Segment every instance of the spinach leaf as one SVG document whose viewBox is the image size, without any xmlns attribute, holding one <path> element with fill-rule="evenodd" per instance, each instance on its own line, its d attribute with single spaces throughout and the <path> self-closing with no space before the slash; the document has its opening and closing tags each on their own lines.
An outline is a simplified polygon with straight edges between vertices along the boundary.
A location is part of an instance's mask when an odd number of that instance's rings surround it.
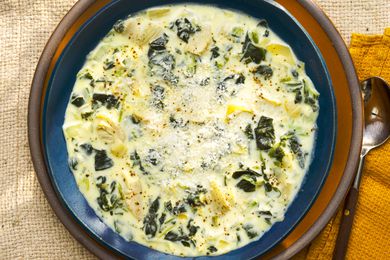
<svg viewBox="0 0 390 260">
<path fill-rule="evenodd" d="M 302 151 L 301 146 L 302 146 L 299 141 L 297 137 L 294 134 L 289 140 L 289 146 L 291 150 L 296 156 L 298 160 L 299 165 L 303 170 L 305 166 L 305 157 Z"/>
<path fill-rule="evenodd" d="M 294 103 L 296 104 L 301 103 L 303 99 L 302 92 L 300 89 L 295 91 L 293 92 L 295 92 L 295 96 Z"/>
<path fill-rule="evenodd" d="M 210 50 L 211 52 L 211 56 L 210 60 L 214 59 L 220 56 L 219 51 L 219 47 L 216 46 L 214 47 Z"/>
<path fill-rule="evenodd" d="M 303 85 L 304 99 L 304 103 L 309 105 L 312 108 L 313 112 L 319 111 L 318 110 L 319 108 L 317 103 L 318 97 L 319 97 L 317 93 L 313 93 L 308 84 L 304 79 L 303 81 Z"/>
<path fill-rule="evenodd" d="M 190 247 L 190 243 L 185 240 L 182 240 L 181 242 L 183 246 L 188 247 Z"/>
<path fill-rule="evenodd" d="M 223 81 L 224 82 L 231 80 L 234 80 L 235 82 L 235 84 L 241 84 L 245 83 L 245 76 L 242 74 L 234 74 L 232 75 L 231 75 L 225 78 Z"/>
<path fill-rule="evenodd" d="M 177 32 L 177 36 L 182 40 L 187 43 L 191 35 L 196 34 L 194 33 L 200 30 L 200 28 L 198 27 L 196 27 L 192 25 L 190 21 L 186 18 L 178 18 L 174 23 L 175 27 L 176 25 Z"/>
<path fill-rule="evenodd" d="M 161 225 L 165 222 L 166 217 L 166 213 L 162 213 L 159 219 L 160 226 Z"/>
<path fill-rule="evenodd" d="M 131 159 L 133 163 L 133 167 L 138 166 L 140 170 L 144 175 L 148 175 L 149 174 L 145 169 L 142 163 L 139 155 L 136 150 L 130 155 L 130 159 Z"/>
<path fill-rule="evenodd" d="M 155 51 L 162 51 L 166 49 L 166 44 L 167 44 L 169 39 L 168 35 L 164 33 L 164 34 L 152 42 L 150 43 L 150 47 L 149 52 Z M 149 53 L 147 54 L 150 55 Z"/>
<path fill-rule="evenodd" d="M 273 71 L 271 67 L 266 65 L 261 65 L 257 67 L 253 73 L 256 75 L 258 75 L 262 76 L 266 80 L 270 79 L 273 75 Z"/>
<path fill-rule="evenodd" d="M 172 71 L 175 67 L 175 59 L 173 55 L 171 54 L 166 50 L 159 51 L 155 50 L 149 50 L 148 54 L 149 58 L 149 66 L 153 72 L 151 73 L 155 73 L 160 76 L 165 80 L 173 84 L 177 84 L 178 80 L 178 78 L 174 75 Z"/>
<path fill-rule="evenodd" d="M 183 246 L 190 247 L 190 243 L 188 242 L 192 242 L 194 245 L 194 242 L 190 240 L 191 239 L 187 236 L 183 234 L 180 235 L 172 231 L 169 231 L 164 237 L 164 239 L 172 242 L 176 242 L 180 241 L 181 242 Z"/>
<path fill-rule="evenodd" d="M 87 72 L 83 74 L 78 78 L 83 79 L 93 80 L 93 77 L 90 72 Z"/>
<path fill-rule="evenodd" d="M 189 191 L 189 194 L 185 200 L 191 207 L 197 207 L 204 206 L 204 203 L 201 201 L 200 196 L 202 194 L 204 194 L 208 191 L 201 186 L 200 184 L 195 191 Z"/>
<path fill-rule="evenodd" d="M 262 116 L 261 115 L 260 121 L 259 119 L 258 125 L 254 130 L 255 134 L 256 142 L 258 149 L 263 150 L 267 150 L 271 148 L 275 141 L 275 133 L 273 125 L 273 119 L 268 117 Z"/>
<path fill-rule="evenodd" d="M 152 70 L 152 73 L 155 73 L 163 77 L 163 79 L 168 81 L 173 84 L 177 84 L 178 78 L 173 75 L 172 71 L 175 67 L 175 59 L 173 55 L 169 53 L 166 49 L 166 45 L 169 40 L 169 36 L 164 33 L 163 35 L 155 40 L 149 44 L 148 56 L 149 60 L 149 66 Z"/>
<path fill-rule="evenodd" d="M 121 201 L 119 197 L 117 195 L 108 193 L 106 190 L 102 189 L 101 188 L 99 197 L 97 198 L 97 202 L 100 208 L 104 211 L 108 212 L 118 208 L 122 206 Z"/>
<path fill-rule="evenodd" d="M 261 216 L 268 217 L 272 217 L 273 216 L 271 212 L 269 211 L 258 211 L 257 214 Z"/>
<path fill-rule="evenodd" d="M 236 186 L 241 189 L 245 191 L 246 192 L 254 192 L 256 188 L 256 186 L 253 182 L 246 179 L 241 179 L 237 184 Z"/>
<path fill-rule="evenodd" d="M 242 74 L 238 74 L 237 73 L 238 77 L 236 75 L 236 79 L 235 84 L 244 84 L 245 82 L 245 76 Z"/>
<path fill-rule="evenodd" d="M 106 183 L 107 179 L 105 176 L 99 176 L 96 181 L 96 185 L 99 190 L 99 197 L 97 198 L 97 202 L 99 206 L 103 211 L 107 212 L 111 212 L 116 209 L 123 207 L 122 196 L 119 191 L 119 190 L 116 189 L 116 181 L 112 182 L 109 186 L 111 190 L 107 190 L 108 186 Z"/>
<path fill-rule="evenodd" d="M 258 22 L 257 26 L 260 27 L 268 28 L 268 22 L 264 19 L 262 19 Z"/>
<path fill-rule="evenodd" d="M 75 157 L 71 157 L 70 159 L 69 157 L 68 163 L 69 167 L 74 170 L 77 170 L 78 162 L 76 158 Z"/>
<path fill-rule="evenodd" d="M 115 62 L 111 60 L 108 60 L 108 59 L 104 61 L 103 69 L 105 70 L 109 70 L 115 67 Z"/>
<path fill-rule="evenodd" d="M 145 157 L 145 161 L 150 164 L 154 166 L 157 166 L 160 162 L 161 157 L 160 153 L 159 153 L 154 149 L 149 149 L 147 156 Z"/>
<path fill-rule="evenodd" d="M 210 246 L 207 248 L 210 253 L 214 253 L 218 251 L 218 249 L 214 246 Z"/>
<path fill-rule="evenodd" d="M 165 235 L 164 239 L 169 241 L 174 242 L 178 241 L 180 238 L 180 236 L 176 233 L 172 231 L 170 231 Z"/>
<path fill-rule="evenodd" d="M 95 107 L 99 105 L 103 105 L 104 106 L 108 109 L 114 108 L 118 108 L 119 104 L 119 99 L 114 96 L 114 95 L 99 93 L 95 93 L 93 94 L 92 103 L 93 107 Z"/>
<path fill-rule="evenodd" d="M 285 155 L 284 151 L 280 145 L 281 144 L 277 145 L 273 147 L 269 150 L 269 153 L 268 153 L 270 157 L 275 159 L 279 162 L 283 162 L 282 161 Z"/>
<path fill-rule="evenodd" d="M 249 224 L 245 225 L 244 224 L 243 228 L 245 231 L 247 235 L 250 239 L 252 239 L 258 236 L 258 233 L 254 231 L 253 230 L 253 226 Z"/>
<path fill-rule="evenodd" d="M 160 201 L 160 197 L 157 197 L 152 203 L 149 209 L 149 214 L 156 214 L 160 206 L 159 199 Z"/>
<path fill-rule="evenodd" d="M 121 33 L 124 32 L 125 27 L 124 26 L 124 22 L 123 20 L 119 20 L 114 24 L 113 28 L 117 33 Z"/>
<path fill-rule="evenodd" d="M 165 106 L 164 102 L 163 102 L 165 98 L 165 89 L 162 87 L 158 85 L 157 85 L 152 88 L 152 96 L 153 94 L 152 100 L 152 104 L 157 108 L 160 110 L 162 110 Z"/>
<path fill-rule="evenodd" d="M 317 110 L 319 109 L 315 99 L 314 98 L 309 96 L 305 96 L 304 102 L 310 106 L 312 108 L 313 112 L 319 111 Z"/>
<path fill-rule="evenodd" d="M 97 171 L 101 171 L 113 167 L 114 163 L 112 159 L 107 156 L 107 152 L 104 150 L 96 150 L 95 159 L 95 170 Z"/>
<path fill-rule="evenodd" d="M 80 96 L 72 95 L 71 102 L 71 104 L 77 107 L 80 107 L 85 104 L 85 102 L 84 98 Z"/>
<path fill-rule="evenodd" d="M 170 201 L 166 202 L 164 204 L 165 209 L 166 209 L 170 212 L 172 212 L 173 208 L 172 206 L 172 202 Z"/>
<path fill-rule="evenodd" d="M 80 145 L 80 146 L 83 151 L 84 149 L 84 151 L 87 155 L 91 155 L 94 150 L 94 149 L 91 144 L 85 143 L 83 144 Z"/>
<path fill-rule="evenodd" d="M 265 60 L 267 50 L 263 48 L 255 46 L 252 42 L 247 32 L 246 37 L 244 42 L 242 51 L 243 55 L 240 61 L 245 61 L 243 62 L 247 64 L 251 62 L 258 64 L 262 61 Z"/>
<path fill-rule="evenodd" d="M 173 128 L 181 128 L 186 127 L 189 122 L 189 121 L 184 122 L 183 118 L 176 119 L 174 115 L 172 113 L 169 118 L 170 124 Z"/>
<path fill-rule="evenodd" d="M 244 132 L 247 137 L 249 140 L 253 140 L 254 138 L 253 130 L 251 124 L 248 124 L 245 129 Z"/>
<path fill-rule="evenodd" d="M 85 120 L 88 120 L 93 113 L 92 111 L 90 112 L 81 113 L 81 118 Z"/>
<path fill-rule="evenodd" d="M 151 56 L 150 57 L 150 64 L 158 66 L 166 73 L 172 71 L 175 67 L 175 60 L 174 56 L 167 51 L 160 51 L 158 52 L 153 52 L 155 53 Z"/>
<path fill-rule="evenodd" d="M 210 77 L 208 77 L 206 78 L 201 80 L 200 84 L 199 82 L 200 86 L 204 86 L 209 85 L 210 81 Z"/>
<path fill-rule="evenodd" d="M 187 229 L 189 230 L 189 236 L 191 237 L 195 235 L 200 227 L 198 226 L 192 225 L 191 222 L 193 222 L 193 219 L 190 219 L 187 225 Z"/>
<path fill-rule="evenodd" d="M 248 168 L 246 169 L 248 170 L 237 171 L 233 173 L 232 177 L 235 179 L 237 179 L 245 175 L 254 177 L 258 177 L 262 175 L 261 174 Z"/>
<path fill-rule="evenodd" d="M 150 207 L 149 208 L 148 213 L 145 217 L 143 222 L 144 224 L 144 231 L 146 235 L 150 238 L 155 236 L 158 228 L 157 219 L 157 213 L 159 209 L 160 203 L 159 204 L 160 197 L 157 197 L 152 203 Z"/>
<path fill-rule="evenodd" d="M 180 215 L 178 214 L 183 213 L 187 211 L 184 204 L 179 205 L 176 206 L 172 209 L 172 213 L 175 215 Z"/>
<path fill-rule="evenodd" d="M 272 185 L 268 182 L 265 182 L 264 187 L 266 192 L 271 192 L 273 189 Z"/>
</svg>

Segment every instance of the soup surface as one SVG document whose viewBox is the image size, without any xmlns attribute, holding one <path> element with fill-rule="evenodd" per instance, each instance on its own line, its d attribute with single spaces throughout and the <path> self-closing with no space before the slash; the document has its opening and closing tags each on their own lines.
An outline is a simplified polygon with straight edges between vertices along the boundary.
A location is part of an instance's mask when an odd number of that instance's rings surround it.
<svg viewBox="0 0 390 260">
<path fill-rule="evenodd" d="M 87 57 L 85 64 L 78 74 L 66 112 L 63 129 L 67 144 L 70 166 L 80 190 L 90 205 L 104 222 L 124 238 L 167 253 L 183 256 L 218 255 L 243 246 L 261 237 L 275 222 L 283 221 L 285 212 L 298 191 L 310 163 L 315 137 L 319 95 L 305 71 L 304 64 L 297 59 L 291 48 L 272 31 L 265 20 L 257 20 L 244 14 L 209 6 L 177 5 L 149 9 L 117 22 L 109 33 Z"/>
</svg>

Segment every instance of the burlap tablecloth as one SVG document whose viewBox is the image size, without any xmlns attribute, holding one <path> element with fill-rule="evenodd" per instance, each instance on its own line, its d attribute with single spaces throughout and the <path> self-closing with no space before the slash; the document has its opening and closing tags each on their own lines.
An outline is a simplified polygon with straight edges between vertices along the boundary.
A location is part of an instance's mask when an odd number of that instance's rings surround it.
<svg viewBox="0 0 390 260">
<path fill-rule="evenodd" d="M 81 246 L 66 230 L 53 213 L 43 194 L 35 176 L 29 153 L 27 134 L 27 108 L 30 85 L 37 62 L 46 42 L 57 24 L 77 0 L 0 0 L 0 161 L 1 167 L 0 196 L 0 259 L 91 259 L 95 257 Z M 390 26 L 390 0 L 317 0 L 320 6 L 325 10 L 348 43 L 352 32 L 369 33 L 382 33 L 385 26 Z"/>
</svg>

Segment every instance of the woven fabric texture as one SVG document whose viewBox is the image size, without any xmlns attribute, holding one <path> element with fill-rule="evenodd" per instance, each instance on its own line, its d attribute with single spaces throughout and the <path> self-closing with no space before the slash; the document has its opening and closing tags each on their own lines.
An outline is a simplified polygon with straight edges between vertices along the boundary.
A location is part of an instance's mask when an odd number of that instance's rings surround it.
<svg viewBox="0 0 390 260">
<path fill-rule="evenodd" d="M 367 155 L 364 170 L 353 228 L 349 242 L 347 254 L 347 259 L 390 259 L 390 196 L 388 195 L 390 191 L 390 162 L 388 159 L 390 156 L 390 141 Z M 390 28 L 386 28 L 384 35 L 374 35 L 370 36 L 359 34 L 353 34 L 350 46 L 350 52 L 357 70 L 359 79 L 362 80 L 374 76 L 380 76 L 390 83 Z M 314 260 L 321 259 L 331 259 L 334 248 L 343 210 L 339 210 L 335 218 L 331 220 L 323 231 L 307 250 L 301 253 L 297 258 Z"/>
<path fill-rule="evenodd" d="M 0 259 L 94 259 L 95 257 L 80 245 L 66 230 L 56 217 L 47 202 L 35 176 L 29 153 L 27 134 L 27 108 L 30 86 L 35 68 L 44 46 L 55 27 L 77 0 L 0 0 L 0 159 L 2 180 L 0 186 Z M 345 40 L 349 43 L 351 32 L 368 33 L 381 33 L 384 27 L 390 25 L 390 17 L 387 12 L 390 8 L 390 1 L 376 0 L 317 0 L 318 4 L 325 10 L 340 31 Z M 374 173 L 380 170 L 380 166 L 373 167 L 363 181 L 363 187 L 370 182 L 379 181 L 382 176 Z M 359 209 L 366 210 L 368 214 L 376 208 L 375 201 L 366 201 L 368 209 L 359 205 Z M 382 153 L 378 152 L 367 159 L 375 164 Z M 324 239 L 318 242 L 319 247 L 328 246 Z M 359 71 L 360 75 L 369 75 L 364 72 Z M 358 215 L 357 221 L 364 219 Z M 389 179 L 386 185 L 382 188 L 388 188 Z M 357 254 L 363 252 L 363 247 Z M 352 234 L 352 238 L 357 235 Z"/>
</svg>

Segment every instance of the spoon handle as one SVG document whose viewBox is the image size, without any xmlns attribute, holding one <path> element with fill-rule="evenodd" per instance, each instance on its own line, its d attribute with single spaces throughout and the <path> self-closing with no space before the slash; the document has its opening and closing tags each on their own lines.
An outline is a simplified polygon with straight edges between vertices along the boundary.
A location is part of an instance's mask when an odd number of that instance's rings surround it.
<svg viewBox="0 0 390 260">
<path fill-rule="evenodd" d="M 334 252 L 333 257 L 334 260 L 340 260 L 345 259 L 346 253 L 348 248 L 348 244 L 351 231 L 355 214 L 357 202 L 358 200 L 360 179 L 364 164 L 364 157 L 361 157 L 357 174 L 355 178 L 355 181 L 348 194 L 345 201 L 342 218 L 341 220 L 341 224 L 339 229 Z"/>
</svg>

